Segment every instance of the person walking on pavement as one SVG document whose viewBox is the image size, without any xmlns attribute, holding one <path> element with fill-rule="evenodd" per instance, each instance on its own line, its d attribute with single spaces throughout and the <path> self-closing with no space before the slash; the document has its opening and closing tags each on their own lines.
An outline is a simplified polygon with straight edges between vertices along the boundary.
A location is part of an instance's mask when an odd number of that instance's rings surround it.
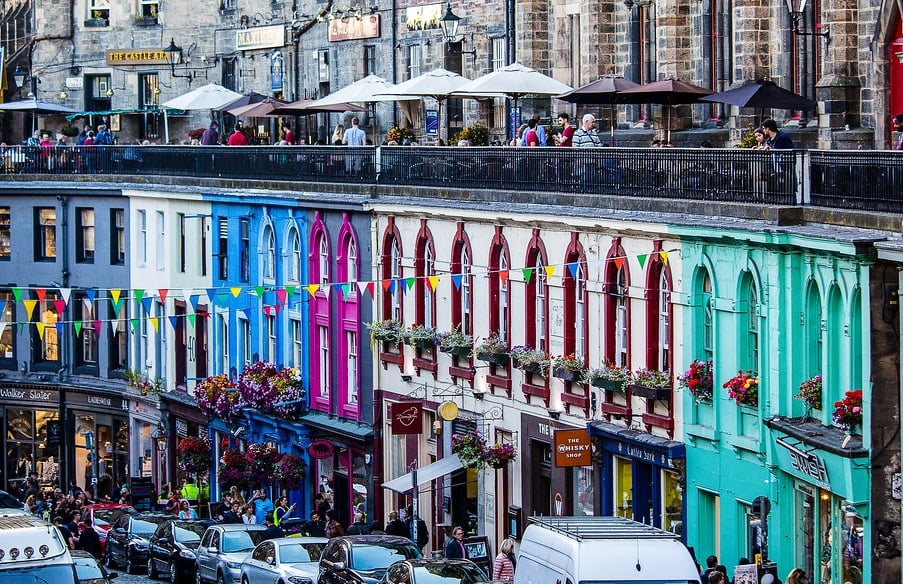
<svg viewBox="0 0 903 584">
<path fill-rule="evenodd" d="M 285 537 L 286 534 L 282 528 L 274 524 L 274 516 L 272 512 L 268 512 L 265 517 L 265 523 L 266 527 L 261 535 L 263 540 L 277 539 L 280 538 Z"/>
<path fill-rule="evenodd" d="M 499 549 L 499 553 L 494 561 L 492 575 L 493 581 L 512 581 L 514 578 L 515 565 L 514 546 L 514 540 L 507 538 L 502 541 Z"/>
<path fill-rule="evenodd" d="M 464 535 L 463 529 L 459 526 L 456 526 L 453 531 L 452 537 L 447 544 L 445 548 L 445 559 L 468 559 L 467 551 L 463 543 Z"/>
<path fill-rule="evenodd" d="M 211 121 L 210 126 L 206 129 L 204 131 L 201 137 L 201 145 L 218 145 L 220 136 L 218 123 L 215 121 Z"/>
</svg>

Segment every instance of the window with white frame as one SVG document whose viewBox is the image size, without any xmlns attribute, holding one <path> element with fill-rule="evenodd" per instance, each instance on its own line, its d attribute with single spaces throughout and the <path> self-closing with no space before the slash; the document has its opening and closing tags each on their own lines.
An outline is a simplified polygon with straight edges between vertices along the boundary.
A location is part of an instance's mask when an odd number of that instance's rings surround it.
<svg viewBox="0 0 903 584">
<path fill-rule="evenodd" d="M 87 4 L 88 12 L 88 19 L 94 21 L 99 21 L 103 20 L 108 22 L 110 17 L 110 7 L 111 3 L 110 0 L 88 0 Z"/>
<path fill-rule="evenodd" d="M 659 276 L 659 281 L 658 324 L 659 349 L 658 360 L 658 366 L 660 370 L 664 371 L 668 369 L 670 365 L 670 338 L 671 316 L 670 293 L 669 283 L 666 276 L 666 272 L 663 268 Z"/>
<path fill-rule="evenodd" d="M 587 336 L 586 323 L 587 312 L 586 301 L 586 273 L 582 262 L 577 262 L 574 279 L 575 303 L 575 320 L 574 327 L 575 335 L 574 339 L 575 343 L 575 355 L 582 360 Z"/>
<path fill-rule="evenodd" d="M 143 18 L 155 18 L 158 16 L 159 8 L 158 0 L 139 0 L 137 16 Z"/>
<path fill-rule="evenodd" d="M 138 236 L 138 247 L 137 251 L 138 257 L 138 265 L 142 267 L 147 265 L 148 242 L 147 221 L 147 215 L 145 210 L 137 210 Z"/>
<path fill-rule="evenodd" d="M 240 319 L 239 322 L 240 332 L 240 336 L 242 344 L 242 359 L 243 365 L 250 365 L 252 357 L 251 330 L 249 321 L 246 319 Z"/>
<path fill-rule="evenodd" d="M 471 284 L 470 280 L 471 272 L 471 261 L 469 255 L 469 250 L 465 245 L 461 252 L 461 292 L 460 296 L 461 306 L 461 318 L 462 332 L 467 335 L 472 335 L 472 305 Z"/>
<path fill-rule="evenodd" d="M 345 331 L 347 347 L 347 365 L 346 369 L 347 373 L 347 401 L 348 405 L 358 405 L 358 381 L 357 340 L 357 334 L 353 331 Z"/>
<path fill-rule="evenodd" d="M 746 361 L 745 368 L 753 371 L 758 372 L 760 342 L 758 294 L 755 284 L 750 278 L 748 285 L 747 297 L 748 309 L 747 317 L 746 346 Z"/>
<path fill-rule="evenodd" d="M 498 311 L 498 329 L 499 337 L 504 340 L 510 342 L 509 320 L 510 316 L 510 281 L 507 277 L 503 279 L 499 278 Z M 506 272 L 510 269 L 508 258 L 504 252 L 500 252 L 498 264 L 500 272 Z"/>
<path fill-rule="evenodd" d="M 408 79 L 414 78 L 420 75 L 421 73 L 422 56 L 423 50 L 422 46 L 418 44 L 413 44 L 408 46 Z"/>
<path fill-rule="evenodd" d="M 502 68 L 506 65 L 507 41 L 506 37 L 495 37 L 491 39 L 491 56 L 490 71 L 496 71 Z"/>
<path fill-rule="evenodd" d="M 292 229 L 290 237 L 290 262 L 287 279 L 293 282 L 299 282 L 301 277 L 301 262 L 302 258 L 301 249 L 300 237 L 299 233 L 296 229 Z"/>
<path fill-rule="evenodd" d="M 164 270 L 166 266 L 165 246 L 166 238 L 165 215 L 163 211 L 156 211 L 156 218 L 157 235 L 156 240 L 156 266 L 157 270 Z"/>
<path fill-rule="evenodd" d="M 272 314 L 266 316 L 267 352 L 266 359 L 272 363 L 277 363 L 278 361 L 276 353 L 276 316 Z"/>
<path fill-rule="evenodd" d="M 329 329 L 325 326 L 318 326 L 319 348 L 318 362 L 319 370 L 319 389 L 318 387 L 319 396 L 325 399 L 329 398 L 330 376 L 329 339 Z"/>
<path fill-rule="evenodd" d="M 355 239 L 352 237 L 347 238 L 346 261 L 347 283 L 356 283 L 358 280 L 358 259 Z M 352 287 L 352 295 L 355 292 L 354 287 Z"/>
<path fill-rule="evenodd" d="M 318 254 L 318 264 L 320 284 L 324 286 L 329 283 L 329 255 L 328 242 L 325 233 L 321 232 L 319 239 Z"/>
<path fill-rule="evenodd" d="M 402 277 L 402 261 L 400 245 L 397 238 L 393 238 L 391 244 L 390 261 L 391 275 L 391 279 L 396 281 Z M 393 319 L 402 320 L 403 316 L 401 313 L 401 301 L 402 295 L 400 290 L 396 289 L 396 293 L 392 296 L 392 313 L 389 317 Z"/>
<path fill-rule="evenodd" d="M 431 327 L 435 326 L 434 320 L 435 296 L 430 280 L 431 277 L 435 276 L 435 259 L 433 255 L 433 248 L 428 242 L 424 247 L 424 252 L 423 265 L 424 271 L 423 294 L 423 326 L 427 327 Z"/>
<path fill-rule="evenodd" d="M 302 341 L 302 328 L 301 321 L 297 319 L 291 319 L 290 324 L 292 348 L 292 366 L 299 369 L 302 365 L 302 361 L 303 355 L 302 350 L 303 346 Z"/>
<path fill-rule="evenodd" d="M 77 211 L 77 219 L 78 223 L 77 228 L 77 261 L 87 263 L 93 263 L 95 256 L 95 212 L 93 208 L 79 208 Z"/>
<path fill-rule="evenodd" d="M 615 364 L 619 367 L 624 367 L 628 365 L 627 359 L 628 355 L 628 323 L 627 314 L 628 300 L 625 267 L 622 265 L 617 271 L 616 277 L 617 287 L 615 294 Z"/>
<path fill-rule="evenodd" d="M 275 235 L 271 226 L 266 226 L 264 234 L 264 243 L 265 253 L 263 271 L 263 277 L 266 279 L 271 279 L 275 278 L 276 255 L 276 244 Z"/>
<path fill-rule="evenodd" d="M 142 314 L 144 317 L 139 319 L 139 325 L 141 341 L 140 342 L 140 349 L 145 358 L 146 362 L 150 360 L 151 351 L 152 347 L 150 341 L 149 331 L 148 329 L 151 315 L 138 301 L 135 304 L 136 309 L 134 314 Z"/>
<path fill-rule="evenodd" d="M 226 313 L 220 315 L 221 331 L 220 372 L 223 373 L 228 374 L 231 366 L 229 355 L 229 344 L 230 340 L 229 331 L 229 315 Z"/>
<path fill-rule="evenodd" d="M 707 271 L 705 272 L 702 281 L 702 336 L 704 359 L 710 362 L 714 357 L 714 314 L 712 281 Z"/>
<path fill-rule="evenodd" d="M 548 345 L 546 336 L 547 294 L 547 276 L 541 255 L 537 253 L 535 263 L 534 269 L 536 280 L 535 308 L 536 322 L 536 348 L 544 351 L 548 351 Z"/>
</svg>

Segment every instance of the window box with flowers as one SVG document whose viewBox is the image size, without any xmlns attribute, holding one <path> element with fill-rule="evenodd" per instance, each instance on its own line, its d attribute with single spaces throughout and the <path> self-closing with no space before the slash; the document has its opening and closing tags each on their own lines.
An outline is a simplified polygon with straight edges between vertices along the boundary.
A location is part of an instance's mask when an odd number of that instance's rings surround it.
<svg viewBox="0 0 903 584">
<path fill-rule="evenodd" d="M 243 404 L 237 385 L 224 374 L 209 377 L 196 384 L 194 397 L 199 409 L 208 416 L 221 419 L 229 425 L 237 418 Z"/>
<path fill-rule="evenodd" d="M 709 402 L 712 400 L 714 391 L 713 372 L 713 361 L 694 360 L 689 364 L 688 368 L 682 375 L 678 376 L 678 381 L 682 387 L 687 389 L 697 402 Z"/>
<path fill-rule="evenodd" d="M 757 375 L 751 371 L 744 372 L 740 370 L 737 375 L 728 380 L 723 384 L 723 388 L 727 389 L 730 397 L 739 405 L 744 405 L 758 408 L 759 379 Z"/>
<path fill-rule="evenodd" d="M 584 375 L 586 370 L 583 360 L 574 354 L 556 356 L 552 361 L 552 375 L 557 378 L 567 382 L 583 382 Z"/>
<path fill-rule="evenodd" d="M 834 403 L 834 411 L 832 417 L 834 422 L 846 430 L 849 435 L 858 434 L 857 430 L 860 428 L 863 422 L 863 393 L 861 389 L 846 391 L 843 399 Z"/>
<path fill-rule="evenodd" d="M 633 396 L 654 400 L 669 400 L 671 395 L 671 377 L 668 371 L 660 371 L 652 369 L 643 368 L 637 370 L 632 374 L 629 387 Z"/>
<path fill-rule="evenodd" d="M 630 379 L 631 374 L 629 368 L 619 366 L 612 363 L 607 363 L 601 367 L 588 370 L 585 374 L 585 380 L 593 386 L 601 388 L 608 391 L 623 392 L 627 383 Z"/>
<path fill-rule="evenodd" d="M 251 407 L 259 411 L 289 420 L 295 420 L 303 413 L 305 390 L 301 381 L 301 373 L 299 368 L 286 368 L 278 369 L 272 364 L 265 362 L 258 362 L 246 366 L 239 377 L 238 388 L 243 406 Z"/>
<path fill-rule="evenodd" d="M 364 324 L 370 331 L 372 340 L 377 341 L 398 344 L 404 341 L 405 326 L 399 319 L 387 319 L 380 321 L 375 321 Z"/>
<path fill-rule="evenodd" d="M 435 347 L 435 340 L 437 333 L 436 327 L 429 327 L 422 325 L 413 325 L 405 329 L 404 334 L 407 344 L 418 349 L 431 349 Z"/>
<path fill-rule="evenodd" d="M 450 331 L 438 333 L 435 340 L 441 351 L 458 357 L 469 358 L 473 352 L 473 336 L 462 333 L 460 325 Z"/>
<path fill-rule="evenodd" d="M 811 414 L 812 410 L 822 410 L 822 394 L 823 384 L 821 375 L 816 375 L 804 381 L 799 385 L 798 392 L 795 397 L 801 400 L 806 406 L 807 410 L 806 414 L 808 418 Z"/>
<path fill-rule="evenodd" d="M 528 345 L 520 345 L 512 348 L 510 354 L 515 366 L 525 373 L 530 374 L 539 375 L 543 377 L 547 377 L 550 360 L 547 354 L 543 351 L 538 349 L 534 349 Z"/>
<path fill-rule="evenodd" d="M 481 469 L 485 463 L 484 458 L 487 448 L 487 444 L 485 439 L 478 431 L 452 435 L 452 452 L 458 456 L 464 466 L 468 468 L 472 468 Z"/>
<path fill-rule="evenodd" d="M 508 352 L 509 348 L 508 342 L 501 338 L 497 332 L 493 332 L 476 347 L 475 351 L 477 359 L 494 365 L 503 366 L 507 366 L 510 359 Z"/>
<path fill-rule="evenodd" d="M 513 444 L 509 443 L 497 443 L 486 448 L 482 457 L 486 465 L 493 469 L 499 469 L 503 468 L 508 464 L 516 459 L 517 453 Z"/>
</svg>

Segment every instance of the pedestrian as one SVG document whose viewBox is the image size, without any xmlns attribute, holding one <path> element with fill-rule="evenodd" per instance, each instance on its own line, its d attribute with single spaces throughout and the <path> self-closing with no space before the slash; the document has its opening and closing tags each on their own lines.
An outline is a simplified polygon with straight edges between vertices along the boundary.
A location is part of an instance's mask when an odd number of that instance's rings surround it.
<svg viewBox="0 0 903 584">
<path fill-rule="evenodd" d="M 248 142 L 247 138 L 243 132 L 242 122 L 238 121 L 236 124 L 235 128 L 233 132 L 229 137 L 227 141 L 227 145 L 232 146 L 247 146 Z"/>
<path fill-rule="evenodd" d="M 366 535 L 370 534 L 370 528 L 366 522 L 366 516 L 362 513 L 355 513 L 353 523 L 348 528 L 346 532 L 347 535 Z"/>
<path fill-rule="evenodd" d="M 238 502 L 242 507 L 245 503 L 245 501 L 237 486 L 232 486 L 230 489 L 230 493 L 234 502 Z"/>
<path fill-rule="evenodd" d="M 761 126 L 766 135 L 766 150 L 793 149 L 794 145 L 790 137 L 782 131 L 778 130 L 776 121 L 770 118 L 763 121 Z"/>
<path fill-rule="evenodd" d="M 493 566 L 492 579 L 496 581 L 513 581 L 516 564 L 514 552 L 514 540 L 510 538 L 506 538 L 502 542 L 499 549 L 499 553 L 495 559 Z"/>
<path fill-rule="evenodd" d="M 388 516 L 388 522 L 385 527 L 385 531 L 387 535 L 410 537 L 410 531 L 399 517 L 399 513 L 396 511 L 391 511 Z"/>
<path fill-rule="evenodd" d="M 445 548 L 445 559 L 468 559 L 467 551 L 463 543 L 464 535 L 463 527 L 458 526 L 453 529 L 452 537 L 446 545 Z"/>
<path fill-rule="evenodd" d="M 754 150 L 766 150 L 766 135 L 764 130 L 760 127 L 754 130 L 754 138 L 756 143 L 753 147 Z"/>
<path fill-rule="evenodd" d="M 387 535 L 384 528 L 382 521 L 377 519 L 373 521 L 369 528 L 369 535 Z"/>
<path fill-rule="evenodd" d="M 714 570 L 709 573 L 707 584 L 726 584 L 726 576 L 721 571 Z"/>
<path fill-rule="evenodd" d="M 230 507 L 223 512 L 221 522 L 225 524 L 241 524 L 242 520 L 240 516 L 240 511 L 241 507 L 238 502 L 233 501 Z"/>
<path fill-rule="evenodd" d="M 241 517 L 242 523 L 246 525 L 256 525 L 256 518 L 254 512 L 254 508 L 253 504 L 248 504 L 244 506 L 244 511 Z"/>
<path fill-rule="evenodd" d="M 338 521 L 336 509 L 330 509 L 326 514 L 327 520 L 325 528 L 325 536 L 328 538 L 343 536 L 345 535 L 345 530 L 340 521 Z"/>
<path fill-rule="evenodd" d="M 314 497 L 313 504 L 314 508 L 318 514 L 321 519 L 325 519 L 326 516 L 331 507 L 324 494 L 318 492 Z"/>
<path fill-rule="evenodd" d="M 220 135 L 218 122 L 214 120 L 210 124 L 208 128 L 204 130 L 200 141 L 202 145 L 218 145 Z"/>
<path fill-rule="evenodd" d="M 429 534 L 428 529 L 424 521 L 413 513 L 413 505 L 408 505 L 406 509 L 405 526 L 406 524 L 406 537 L 411 538 L 413 531 L 412 525 L 416 525 L 416 540 L 415 542 L 422 552 L 429 541 Z"/>
<path fill-rule="evenodd" d="M 274 524 L 278 526 L 286 519 L 292 515 L 297 505 L 293 504 L 289 505 L 287 496 L 281 496 L 277 501 L 277 505 L 274 511 Z"/>
<path fill-rule="evenodd" d="M 114 140 L 112 134 L 108 129 L 106 125 L 102 124 L 97 126 L 97 131 L 94 138 L 94 144 L 99 146 L 114 145 Z"/>
<path fill-rule="evenodd" d="M 785 584 L 807 584 L 807 574 L 804 569 L 798 568 L 793 568 L 789 573 L 785 579 Z"/>
<path fill-rule="evenodd" d="M 277 525 L 274 524 L 274 515 L 272 512 L 268 512 L 265 517 L 264 522 L 266 526 L 261 535 L 263 540 L 276 539 L 284 537 L 286 535 L 283 529 Z"/>
<path fill-rule="evenodd" d="M 893 121 L 894 129 L 899 135 L 896 143 L 894 146 L 894 150 L 903 150 L 903 113 L 899 113 L 894 116 Z"/>
<path fill-rule="evenodd" d="M 342 145 L 344 142 L 344 137 L 345 129 L 343 124 L 337 124 L 332 135 L 331 144 L 334 145 Z"/>
<path fill-rule="evenodd" d="M 253 504 L 255 518 L 257 524 L 264 524 L 265 520 L 266 514 L 274 511 L 274 506 L 272 501 L 268 497 L 267 493 L 264 489 L 255 490 L 255 495 L 249 500 L 249 504 Z"/>
<path fill-rule="evenodd" d="M 547 135 L 546 131 L 544 127 L 541 123 L 541 119 L 539 113 L 534 113 L 531 119 L 535 121 L 536 123 L 534 128 L 536 133 L 539 146 L 547 146 Z"/>
<path fill-rule="evenodd" d="M 569 122 L 570 118 L 569 114 L 565 112 L 558 113 L 558 124 L 562 127 L 562 131 L 554 136 L 557 146 L 562 147 L 573 147 L 573 137 L 575 129 Z"/>
<path fill-rule="evenodd" d="M 536 130 L 537 126 L 537 119 L 531 118 L 527 123 L 528 129 L 524 134 L 522 140 L 522 146 L 527 147 L 536 147 L 540 146 L 538 135 Z"/>
<path fill-rule="evenodd" d="M 179 519 L 192 519 L 197 518 L 196 512 L 191 508 L 188 500 L 182 499 L 180 502 L 180 509 L 177 515 Z"/>
<path fill-rule="evenodd" d="M 88 552 L 97 559 L 101 559 L 102 553 L 99 536 L 93 526 L 92 518 L 86 517 L 83 524 L 83 529 L 78 539 L 77 548 L 78 549 Z"/>
<path fill-rule="evenodd" d="M 359 126 L 360 123 L 358 118 L 354 117 L 352 120 L 352 127 L 344 133 L 343 143 L 349 146 L 364 146 L 366 138 L 366 134 Z"/>
<path fill-rule="evenodd" d="M 595 118 L 593 114 L 588 113 L 583 116 L 581 128 L 575 131 L 573 137 L 573 148 L 590 148 L 595 147 L 597 148 L 602 146 L 602 142 L 594 128 Z"/>
<path fill-rule="evenodd" d="M 708 577 L 711 572 L 715 570 L 718 564 L 718 558 L 714 555 L 710 555 L 705 559 L 706 565 L 706 570 L 702 572 L 701 577 L 702 582 L 705 583 L 708 581 Z"/>
<path fill-rule="evenodd" d="M 284 123 L 283 126 L 284 138 L 285 142 L 289 145 L 294 145 L 296 141 L 295 136 L 289 123 Z"/>
<path fill-rule="evenodd" d="M 302 531 L 307 535 L 313 537 L 325 537 L 325 533 L 326 523 L 315 509 L 311 514 L 310 518 L 302 527 Z"/>
</svg>

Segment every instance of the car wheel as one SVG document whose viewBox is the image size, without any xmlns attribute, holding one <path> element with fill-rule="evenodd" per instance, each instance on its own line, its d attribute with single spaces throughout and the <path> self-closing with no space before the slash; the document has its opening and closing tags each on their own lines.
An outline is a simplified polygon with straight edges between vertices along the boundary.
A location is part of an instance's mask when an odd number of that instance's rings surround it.
<svg viewBox="0 0 903 584">
<path fill-rule="evenodd" d="M 127 574 L 131 574 L 135 573 L 135 567 L 130 553 L 126 552 L 125 556 L 124 569 Z"/>
<path fill-rule="evenodd" d="M 158 576 L 158 572 L 157 572 L 155 563 L 152 556 L 148 556 L 148 561 L 147 570 L 149 579 L 156 579 Z"/>
<path fill-rule="evenodd" d="M 217 577 L 217 584 L 226 584 L 225 578 L 223 574 L 221 573 L 219 573 Z"/>
<path fill-rule="evenodd" d="M 112 569 L 116 567 L 113 557 L 112 550 L 108 547 L 105 554 L 104 561 L 106 567 Z"/>
<path fill-rule="evenodd" d="M 178 569 L 175 561 L 171 561 L 169 565 L 169 578 L 170 584 L 177 584 L 178 578 Z"/>
<path fill-rule="evenodd" d="M 196 566 L 196 571 L 195 584 L 203 584 L 203 581 L 200 574 L 200 566 Z"/>
</svg>

